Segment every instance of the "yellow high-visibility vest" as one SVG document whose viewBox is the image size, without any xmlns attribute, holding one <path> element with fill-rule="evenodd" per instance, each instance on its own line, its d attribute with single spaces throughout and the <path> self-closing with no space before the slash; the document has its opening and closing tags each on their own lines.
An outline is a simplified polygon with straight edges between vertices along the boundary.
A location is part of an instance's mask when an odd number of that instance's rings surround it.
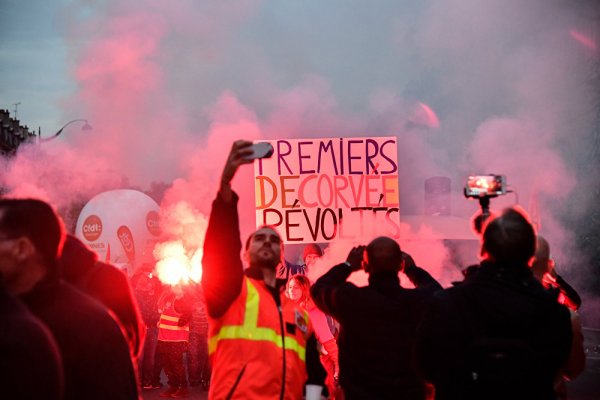
<svg viewBox="0 0 600 400">
<path fill-rule="evenodd" d="M 278 308 L 272 295 L 263 281 L 245 277 L 241 292 L 224 315 L 217 319 L 209 318 L 209 353 L 211 357 L 213 368 L 211 385 L 209 395 L 209 399 L 278 399 L 284 384 L 284 399 L 294 399 L 302 398 L 302 388 L 306 379 L 305 360 L 306 340 L 311 329 L 308 313 L 281 294 L 281 308 Z"/>
<path fill-rule="evenodd" d="M 174 306 L 174 299 L 169 306 L 165 308 L 160 317 L 158 324 L 159 331 L 158 334 L 158 340 L 165 341 L 189 341 L 189 325 L 178 326 L 179 319 L 181 314 L 175 311 Z"/>
</svg>

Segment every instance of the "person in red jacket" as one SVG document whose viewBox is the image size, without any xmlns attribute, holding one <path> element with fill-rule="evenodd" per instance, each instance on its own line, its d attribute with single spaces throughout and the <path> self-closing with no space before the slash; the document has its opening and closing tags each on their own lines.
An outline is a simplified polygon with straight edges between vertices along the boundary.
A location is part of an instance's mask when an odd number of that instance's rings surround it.
<svg viewBox="0 0 600 400">
<path fill-rule="evenodd" d="M 306 377 L 305 361 L 306 353 L 306 340 L 311 330 L 307 313 L 289 299 L 276 287 L 276 269 L 282 259 L 283 244 L 280 235 L 272 227 L 264 226 L 253 233 L 246 243 L 244 257 L 250 267 L 244 271 L 240 254 L 242 249 L 237 208 L 238 197 L 232 190 L 230 183 L 240 165 L 253 162 L 243 157 L 252 153 L 250 141 L 236 141 L 233 145 L 223 172 L 219 192 L 213 203 L 204 244 L 202 285 L 204 290 L 209 321 L 209 353 L 213 368 L 208 399 L 286 399 L 293 400 L 302 398 L 302 390 Z"/>
</svg>

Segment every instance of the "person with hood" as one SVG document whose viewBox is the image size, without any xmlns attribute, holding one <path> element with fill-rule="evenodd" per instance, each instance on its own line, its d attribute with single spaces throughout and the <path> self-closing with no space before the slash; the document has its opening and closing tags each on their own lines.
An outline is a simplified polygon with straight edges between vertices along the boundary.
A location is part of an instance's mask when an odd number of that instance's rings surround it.
<svg viewBox="0 0 600 400">
<path fill-rule="evenodd" d="M 93 298 L 99 301 L 113 313 L 123 329 L 133 357 L 137 359 L 141 352 L 145 331 L 144 326 L 135 297 L 126 274 L 113 265 L 99 261 L 97 254 L 88 248 L 83 242 L 73 235 L 67 234 L 62 254 L 59 260 L 61 275 L 63 279 Z"/>
</svg>

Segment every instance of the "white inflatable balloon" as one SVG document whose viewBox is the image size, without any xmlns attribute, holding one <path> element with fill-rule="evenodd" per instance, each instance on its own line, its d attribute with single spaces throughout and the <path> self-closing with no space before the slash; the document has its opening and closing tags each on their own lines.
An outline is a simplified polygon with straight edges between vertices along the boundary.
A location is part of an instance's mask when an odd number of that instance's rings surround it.
<svg viewBox="0 0 600 400">
<path fill-rule="evenodd" d="M 91 199 L 82 210 L 78 219 L 76 229 L 76 236 L 97 253 L 101 261 L 109 262 L 127 270 L 131 274 L 139 266 L 145 263 L 154 264 L 153 250 L 156 243 L 159 242 L 162 234 L 159 216 L 159 206 L 154 200 L 145 194 L 135 190 L 123 189 L 104 192 Z"/>
</svg>

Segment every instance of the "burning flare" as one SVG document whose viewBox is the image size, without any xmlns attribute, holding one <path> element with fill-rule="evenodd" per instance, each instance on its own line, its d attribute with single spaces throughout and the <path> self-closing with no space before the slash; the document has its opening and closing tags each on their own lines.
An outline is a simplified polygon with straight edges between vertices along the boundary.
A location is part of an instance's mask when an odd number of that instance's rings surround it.
<svg viewBox="0 0 600 400">
<path fill-rule="evenodd" d="M 161 224 L 167 236 L 172 239 L 158 244 L 154 247 L 153 255 L 157 261 L 156 268 L 158 277 L 163 283 L 173 286 L 180 284 L 185 285 L 192 281 L 198 283 L 202 275 L 201 258 L 202 260 L 204 237 L 208 222 L 207 217 L 197 210 L 190 204 L 183 200 L 161 209 Z"/>
<path fill-rule="evenodd" d="M 180 284 L 184 285 L 192 281 L 197 283 L 200 281 L 202 274 L 201 260 L 203 251 L 199 248 L 191 253 L 185 249 L 182 242 L 178 240 L 177 241 L 165 242 L 157 245 L 154 251 L 154 255 L 158 260 L 156 267 L 158 278 L 164 283 L 173 286 Z"/>
</svg>

